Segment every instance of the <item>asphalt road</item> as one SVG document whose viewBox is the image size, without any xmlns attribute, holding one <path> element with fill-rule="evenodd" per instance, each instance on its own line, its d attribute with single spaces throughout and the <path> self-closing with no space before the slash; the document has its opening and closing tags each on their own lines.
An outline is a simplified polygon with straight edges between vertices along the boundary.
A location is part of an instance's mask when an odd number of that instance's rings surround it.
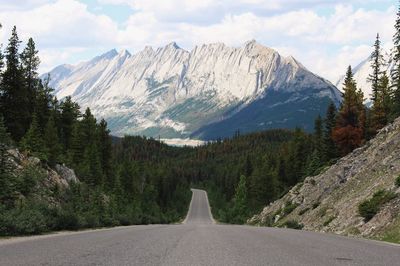
<svg viewBox="0 0 400 266">
<path fill-rule="evenodd" d="M 200 190 L 193 190 L 193 196 L 188 215 L 183 224 L 171 225 L 153 225 L 133 226 L 81 232 L 58 234 L 45 236 L 0 240 L 0 265 L 159 265 L 295 265 L 384 265 L 393 266 L 400 265 L 400 246 L 388 244 L 381 242 L 355 239 L 332 235 L 286 229 L 266 228 L 215 224 L 211 216 L 206 193 Z"/>
</svg>

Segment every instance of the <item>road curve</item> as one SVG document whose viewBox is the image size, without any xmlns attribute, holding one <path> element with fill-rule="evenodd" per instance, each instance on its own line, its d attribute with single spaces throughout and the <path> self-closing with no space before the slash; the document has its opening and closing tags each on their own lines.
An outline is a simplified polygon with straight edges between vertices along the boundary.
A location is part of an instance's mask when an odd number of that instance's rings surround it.
<svg viewBox="0 0 400 266">
<path fill-rule="evenodd" d="M 187 218 L 183 224 L 175 225 L 142 225 L 45 236 L 0 240 L 0 265 L 230 265 L 376 265 L 400 265 L 400 247 L 382 242 L 355 239 L 333 235 L 285 229 L 253 227 L 249 226 L 221 225 L 215 224 L 210 212 L 206 192 L 199 190 L 193 190 L 193 195 Z"/>
</svg>

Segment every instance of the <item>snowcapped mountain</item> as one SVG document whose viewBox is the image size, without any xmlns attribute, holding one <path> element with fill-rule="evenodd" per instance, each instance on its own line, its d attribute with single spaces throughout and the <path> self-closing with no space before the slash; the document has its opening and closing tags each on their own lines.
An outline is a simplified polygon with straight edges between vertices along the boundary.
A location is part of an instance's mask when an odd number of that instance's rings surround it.
<svg viewBox="0 0 400 266">
<path fill-rule="evenodd" d="M 367 103 L 368 105 L 371 101 L 372 90 L 371 83 L 367 81 L 370 74 L 372 74 L 372 70 L 371 66 L 370 57 L 369 57 L 363 61 L 356 66 L 353 70 L 353 75 L 358 87 L 363 91 L 366 105 Z M 387 74 L 390 78 L 390 72 L 393 66 L 391 63 L 391 58 L 389 53 L 385 52 L 384 51 L 383 58 L 387 65 L 383 69 Z M 343 91 L 343 87 L 344 81 L 345 76 L 343 75 L 336 83 L 336 87 L 341 91 Z"/>
<path fill-rule="evenodd" d="M 194 47 L 191 51 L 183 50 L 175 42 L 157 49 L 149 47 L 133 55 L 125 50 L 119 52 L 112 50 L 87 62 L 81 63 L 75 66 L 67 65 L 58 66 L 49 73 L 51 78 L 50 86 L 54 87 L 56 96 L 61 99 L 69 95 L 84 108 L 90 107 L 95 116 L 106 118 L 113 135 L 136 134 L 166 138 L 179 138 L 196 137 L 204 139 L 212 139 L 231 135 L 238 130 L 245 132 L 279 127 L 284 128 L 300 126 L 310 130 L 315 116 L 320 113 L 324 113 L 328 102 L 332 100 L 337 103 L 340 99 L 340 93 L 332 84 L 309 71 L 292 57 L 283 57 L 272 49 L 262 46 L 253 40 L 238 48 L 229 47 L 221 43 L 208 44 Z"/>
</svg>

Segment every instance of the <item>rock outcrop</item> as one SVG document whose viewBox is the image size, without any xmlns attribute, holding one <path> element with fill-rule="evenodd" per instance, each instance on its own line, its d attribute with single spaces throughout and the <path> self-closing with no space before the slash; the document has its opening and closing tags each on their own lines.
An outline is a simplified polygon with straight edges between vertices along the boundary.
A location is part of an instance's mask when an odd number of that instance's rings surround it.
<svg viewBox="0 0 400 266">
<path fill-rule="evenodd" d="M 344 235 L 356 235 L 368 237 L 381 238 L 389 231 L 396 227 L 400 237 L 400 196 L 400 188 L 396 186 L 395 181 L 400 174 L 400 117 L 394 123 L 387 126 L 380 131 L 375 138 L 368 142 L 362 147 L 355 150 L 322 173 L 316 176 L 306 178 L 302 183 L 298 184 L 280 199 L 270 204 L 259 214 L 251 218 L 248 222 L 254 224 L 265 225 L 284 226 L 286 221 L 294 221 L 303 225 L 305 230 L 325 232 L 331 232 Z M 379 212 L 370 220 L 366 221 L 359 215 L 358 208 L 360 203 L 371 198 L 373 194 L 383 189 L 397 195 L 381 207 Z M 285 214 L 284 209 L 290 209 Z"/>
<path fill-rule="evenodd" d="M 29 167 L 35 167 L 44 174 L 44 185 L 48 186 L 48 187 L 52 186 L 57 185 L 61 187 L 68 187 L 71 182 L 79 182 L 79 180 L 75 174 L 74 170 L 69 168 L 64 165 L 57 164 L 54 169 L 41 162 L 38 158 L 21 153 L 18 149 L 9 149 L 8 152 L 11 156 L 10 155 L 10 160 L 12 165 L 15 170 L 15 174 L 17 174 L 25 169 Z"/>
</svg>

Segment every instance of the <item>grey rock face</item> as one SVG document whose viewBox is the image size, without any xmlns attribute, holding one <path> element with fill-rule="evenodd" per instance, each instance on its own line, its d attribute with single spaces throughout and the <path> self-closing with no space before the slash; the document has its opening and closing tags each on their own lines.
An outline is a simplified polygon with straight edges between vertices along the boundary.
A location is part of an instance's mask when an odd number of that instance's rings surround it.
<svg viewBox="0 0 400 266">
<path fill-rule="evenodd" d="M 79 182 L 79 180 L 76 175 L 74 171 L 74 170 L 69 168 L 64 165 L 56 164 L 55 169 L 56 171 L 60 176 L 62 178 L 68 182 Z"/>
<path fill-rule="evenodd" d="M 345 235 L 359 235 L 373 237 L 379 237 L 387 230 L 400 222 L 399 192 L 400 188 L 395 187 L 395 180 L 400 173 L 400 117 L 394 123 L 387 126 L 380 131 L 375 138 L 346 156 L 317 176 L 308 177 L 301 183 L 292 188 L 285 196 L 265 207 L 263 211 L 250 219 L 248 223 L 261 224 L 267 224 L 275 219 L 275 215 L 282 209 L 287 202 L 299 203 L 298 207 L 291 213 L 285 217 L 281 217 L 276 226 L 288 220 L 295 220 L 304 225 L 304 229 L 325 232 L 332 232 Z M 374 193 L 382 189 L 398 193 L 397 197 L 385 205 L 368 223 L 358 214 L 358 207 L 360 203 L 372 197 Z"/>
</svg>

